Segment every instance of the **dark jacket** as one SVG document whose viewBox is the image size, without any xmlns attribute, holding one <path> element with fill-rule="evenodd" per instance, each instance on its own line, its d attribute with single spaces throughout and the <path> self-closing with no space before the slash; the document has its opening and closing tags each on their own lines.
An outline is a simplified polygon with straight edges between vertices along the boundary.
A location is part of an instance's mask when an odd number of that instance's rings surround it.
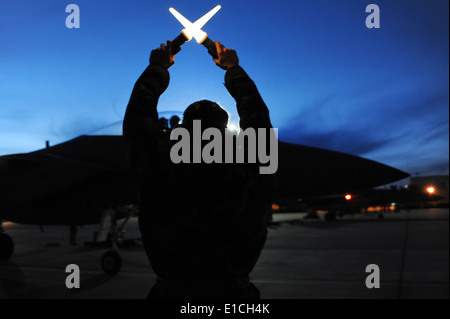
<svg viewBox="0 0 450 319">
<path fill-rule="evenodd" d="M 150 65 L 136 82 L 126 111 L 123 130 L 129 153 L 131 164 L 139 185 L 140 193 L 140 203 L 139 224 L 146 252 L 155 273 L 162 278 L 177 281 L 209 281 L 248 276 L 254 267 L 266 240 L 267 232 L 266 222 L 270 207 L 273 188 L 274 175 L 259 175 L 258 164 L 173 164 L 170 159 L 170 147 L 174 144 L 166 134 L 162 133 L 158 125 L 157 103 L 160 96 L 169 85 L 169 71 L 158 65 Z M 268 109 L 260 96 L 254 83 L 240 66 L 235 66 L 227 71 L 225 77 L 225 86 L 236 101 L 242 130 L 248 127 L 260 128 L 271 128 Z"/>
</svg>

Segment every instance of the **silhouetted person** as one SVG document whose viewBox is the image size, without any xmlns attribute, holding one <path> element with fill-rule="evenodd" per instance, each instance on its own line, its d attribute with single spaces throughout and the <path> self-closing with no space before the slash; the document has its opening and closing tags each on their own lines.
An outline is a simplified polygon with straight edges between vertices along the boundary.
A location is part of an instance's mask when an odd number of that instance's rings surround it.
<svg viewBox="0 0 450 319">
<path fill-rule="evenodd" d="M 158 123 L 162 132 L 169 132 L 168 120 L 165 118 L 163 117 L 158 119 Z"/>
<path fill-rule="evenodd" d="M 260 175 L 257 164 L 198 164 L 186 163 L 174 164 L 170 158 L 170 148 L 176 142 L 158 133 L 158 120 L 157 105 L 159 97 L 169 85 L 168 68 L 174 64 L 174 57 L 171 53 L 171 42 L 167 40 L 167 46 L 163 44 L 151 53 L 150 64 L 135 84 L 126 112 L 123 128 L 132 168 L 136 175 L 140 191 L 139 225 L 145 249 L 153 269 L 158 276 L 148 298 L 259 298 L 259 291 L 249 280 L 249 275 L 256 263 L 266 240 L 267 232 L 266 220 L 270 209 L 273 189 L 273 175 Z M 271 128 L 269 112 L 254 83 L 240 66 L 236 52 L 216 42 L 218 58 L 213 61 L 225 71 L 225 86 L 236 101 L 241 128 Z M 204 100 L 193 103 L 185 110 L 181 127 L 192 130 L 193 120 L 201 120 L 202 130 L 212 126 L 224 132 L 228 121 L 228 113 L 214 102 Z"/>
<path fill-rule="evenodd" d="M 172 130 L 178 126 L 181 120 L 178 116 L 175 115 L 170 118 L 170 129 Z"/>
<path fill-rule="evenodd" d="M 77 229 L 77 225 L 75 224 L 71 224 L 70 227 L 69 238 L 70 236 L 70 245 L 77 245 L 76 236 L 78 231 Z"/>
</svg>

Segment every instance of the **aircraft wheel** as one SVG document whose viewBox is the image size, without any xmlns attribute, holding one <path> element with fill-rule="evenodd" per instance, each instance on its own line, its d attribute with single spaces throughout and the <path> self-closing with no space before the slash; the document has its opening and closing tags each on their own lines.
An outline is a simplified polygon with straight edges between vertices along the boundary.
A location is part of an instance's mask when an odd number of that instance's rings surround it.
<svg viewBox="0 0 450 319">
<path fill-rule="evenodd" d="M 14 243 L 11 237 L 8 235 L 4 233 L 0 233 L 0 261 L 5 261 L 9 259 L 12 255 L 14 250 Z"/>
<path fill-rule="evenodd" d="M 115 251 L 109 251 L 105 253 L 104 253 L 101 259 L 101 265 L 104 272 L 109 275 L 113 275 L 117 274 L 120 270 L 122 266 L 122 259 L 119 253 Z"/>
</svg>

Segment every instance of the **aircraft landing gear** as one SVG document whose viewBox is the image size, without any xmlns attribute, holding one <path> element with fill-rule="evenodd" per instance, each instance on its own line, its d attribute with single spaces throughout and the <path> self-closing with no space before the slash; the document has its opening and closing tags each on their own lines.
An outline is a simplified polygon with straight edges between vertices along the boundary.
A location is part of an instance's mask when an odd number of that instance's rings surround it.
<svg viewBox="0 0 450 319">
<path fill-rule="evenodd" d="M 101 265 L 104 272 L 109 275 L 113 275 L 117 274 L 120 270 L 122 266 L 122 258 L 118 252 L 114 250 L 110 250 L 103 254 L 101 258 Z"/>
<path fill-rule="evenodd" d="M 113 250 L 110 250 L 104 253 L 101 258 L 101 266 L 104 272 L 108 275 L 115 275 L 121 270 L 122 264 L 122 258 L 119 252 L 118 244 L 123 238 L 123 231 L 116 228 L 115 223 L 113 221 L 110 231 L 108 235 L 109 239 L 111 245 Z"/>
<path fill-rule="evenodd" d="M 111 275 L 115 275 L 121 270 L 122 264 L 122 258 L 119 252 L 118 246 L 122 244 L 124 241 L 125 226 L 132 214 L 132 210 L 129 211 L 127 217 L 121 225 L 117 228 L 116 221 L 116 213 L 114 209 L 108 208 L 103 213 L 102 219 L 99 225 L 98 231 L 94 235 L 94 242 L 85 243 L 89 246 L 109 246 L 113 249 L 104 253 L 101 258 L 101 267 L 106 274 Z"/>
</svg>

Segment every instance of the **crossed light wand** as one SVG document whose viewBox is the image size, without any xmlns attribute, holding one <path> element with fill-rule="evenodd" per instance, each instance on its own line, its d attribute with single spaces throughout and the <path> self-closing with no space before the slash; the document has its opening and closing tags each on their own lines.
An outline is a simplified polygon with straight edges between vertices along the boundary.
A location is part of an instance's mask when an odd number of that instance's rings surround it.
<svg viewBox="0 0 450 319">
<path fill-rule="evenodd" d="M 207 13 L 199 19 L 193 23 L 191 22 L 173 8 L 168 9 L 174 16 L 183 26 L 184 28 L 181 32 L 172 42 L 172 54 L 177 54 L 181 49 L 181 45 L 189 41 L 193 38 L 200 44 L 204 46 L 208 49 L 208 53 L 214 58 L 218 58 L 216 49 L 215 44 L 208 36 L 206 32 L 202 31 L 201 28 L 221 9 L 221 5 L 217 5 L 216 7 Z"/>
</svg>

